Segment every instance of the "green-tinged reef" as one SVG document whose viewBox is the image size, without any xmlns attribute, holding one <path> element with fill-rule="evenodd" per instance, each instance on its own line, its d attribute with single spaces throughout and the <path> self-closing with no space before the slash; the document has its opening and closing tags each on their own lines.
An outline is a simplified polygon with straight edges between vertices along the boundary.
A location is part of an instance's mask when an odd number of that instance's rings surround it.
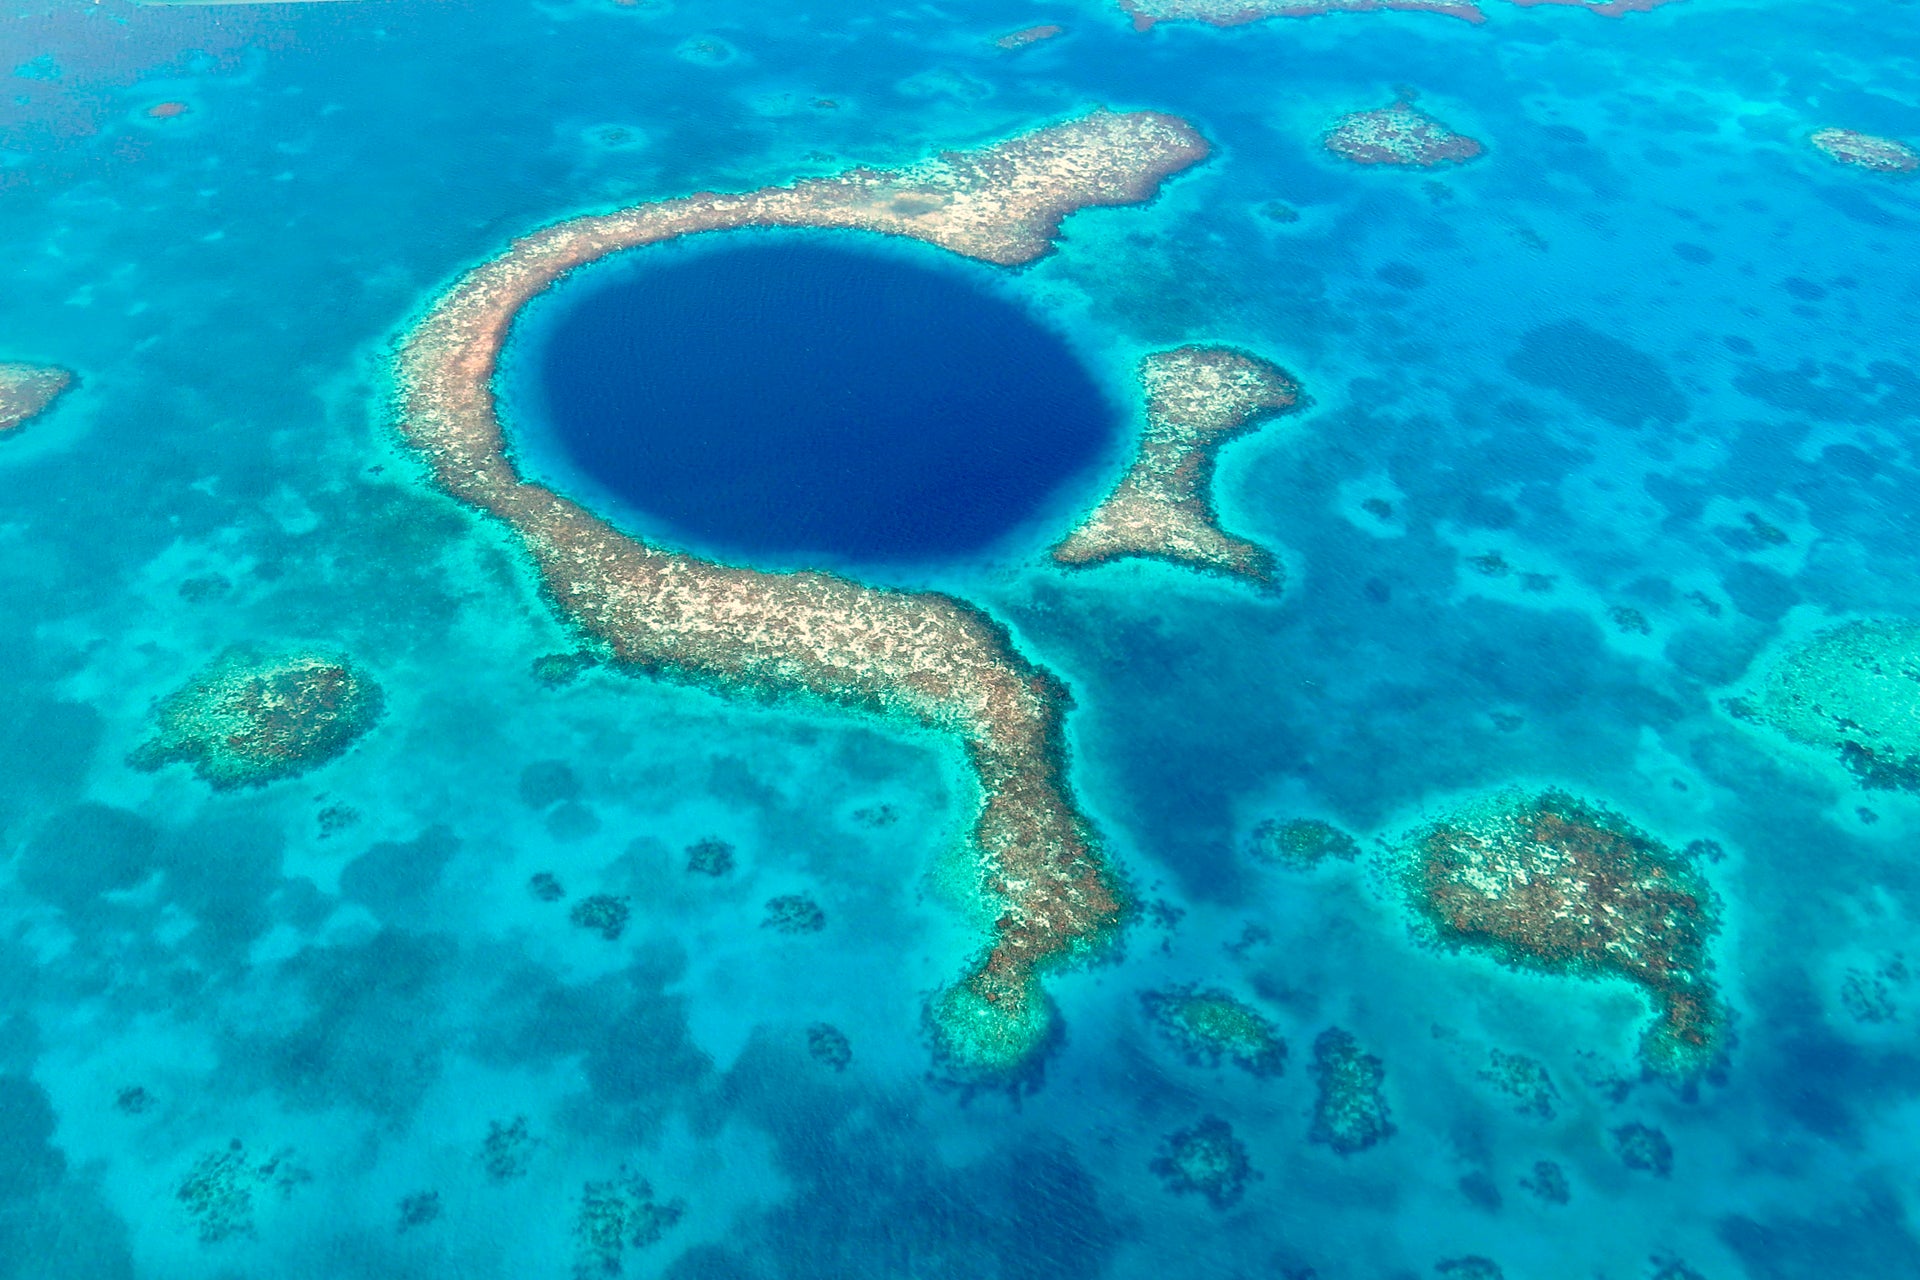
<svg viewBox="0 0 1920 1280">
<path fill-rule="evenodd" d="M 1216 1209 L 1226 1209 L 1241 1200 L 1248 1182 L 1260 1176 L 1252 1168 L 1247 1145 L 1235 1136 L 1229 1122 L 1209 1114 L 1192 1127 L 1166 1135 L 1150 1168 L 1168 1190 L 1176 1194 L 1201 1194 Z"/>
<path fill-rule="evenodd" d="M 583 1278 L 622 1275 L 628 1253 L 657 1244 L 684 1214 L 686 1206 L 682 1199 L 659 1199 L 647 1179 L 623 1168 L 613 1179 L 587 1182 L 583 1187 L 574 1232 L 575 1251 L 574 1276 Z"/>
<path fill-rule="evenodd" d="M 1384 1096 L 1385 1067 L 1380 1058 L 1364 1051 L 1350 1032 L 1338 1027 L 1329 1027 L 1316 1038 L 1313 1048 L 1316 1097 L 1309 1137 L 1312 1142 L 1330 1147 L 1337 1155 L 1351 1155 L 1382 1142 L 1395 1132 Z"/>
<path fill-rule="evenodd" d="M 287 1197 L 300 1185 L 311 1180 L 311 1175 L 293 1161 L 291 1150 L 282 1150 L 262 1159 L 251 1154 L 240 1140 L 234 1139 L 226 1148 L 204 1153 L 193 1164 L 177 1187 L 174 1195 L 192 1221 L 202 1244 L 214 1244 L 235 1236 L 252 1236 L 255 1232 L 255 1192 L 275 1191 Z"/>
<path fill-rule="evenodd" d="M 240 645 L 225 652 L 160 703 L 155 712 L 152 737 L 133 752 L 129 762 L 141 770 L 156 770 L 171 762 L 189 763 L 201 779 L 218 790 L 251 787 L 302 774 L 339 756 L 376 723 L 384 707 L 381 688 L 342 654 L 304 650 L 268 650 Z"/>
<path fill-rule="evenodd" d="M 625 896 L 602 893 L 588 896 L 577 901 L 569 911 L 569 921 L 577 927 L 598 933 L 606 941 L 616 941 L 622 936 L 631 917 L 630 900 Z"/>
<path fill-rule="evenodd" d="M 1252 832 L 1252 851 L 1259 860 L 1294 871 L 1310 871 L 1328 861 L 1351 862 L 1358 859 L 1361 849 L 1354 837 L 1324 820 L 1308 818 L 1285 820 L 1264 820 Z"/>
<path fill-rule="evenodd" d="M 1920 793 L 1920 623 L 1900 619 L 1852 621 L 1823 631 L 1784 652 L 1771 664 L 1756 691 L 1724 700 L 1723 707 L 1737 719 L 1767 727 L 1794 742 L 1833 755 L 1863 788 Z"/>
<path fill-rule="evenodd" d="M 1083 567 L 1128 557 L 1147 557 L 1267 583 L 1275 577 L 1275 558 L 1269 550 L 1220 529 L 1211 490 L 1219 447 L 1300 404 L 1300 387 L 1285 371 L 1264 359 L 1227 347 L 1194 345 L 1148 355 L 1138 371 L 1145 394 L 1145 424 L 1135 458 L 1114 491 L 1050 553 L 1058 564 Z"/>
<path fill-rule="evenodd" d="M 519 476 L 509 455 L 492 380 L 508 331 L 524 306 L 570 271 L 613 254 L 700 233 L 775 226 L 859 230 L 916 239 L 983 262 L 1015 267 L 1048 254 L 1062 219 L 1079 208 L 1147 201 L 1166 178 L 1203 160 L 1209 144 L 1185 122 L 1163 115 L 1102 110 L 967 152 L 945 152 L 899 169 L 863 169 L 740 194 L 700 193 L 562 221 L 528 235 L 451 283 L 402 339 L 393 364 L 399 429 L 446 493 L 504 523 L 529 555 L 554 606 L 625 668 L 747 697 L 809 700 L 888 716 L 953 736 L 970 763 L 982 801 L 971 831 L 979 894 L 993 906 L 991 930 L 964 976 L 932 1002 L 936 1052 L 961 1072 L 1001 1072 L 1024 1061 L 1045 1043 L 1053 1015 L 1038 980 L 1045 969 L 1099 948 L 1122 921 L 1123 898 L 1065 777 L 1064 687 L 1017 652 L 1004 628 L 978 609 L 945 594 L 878 589 L 825 572 L 773 573 L 715 563 L 633 538 L 577 504 Z"/>
<path fill-rule="evenodd" d="M 1644 1065 L 1663 1074 L 1684 1078 L 1715 1064 L 1724 1055 L 1727 1015 L 1712 979 L 1709 942 L 1718 929 L 1717 902 L 1697 865 L 1605 808 L 1552 789 L 1535 792 L 1512 789 L 1481 796 L 1418 828 L 1396 845 L 1390 867 L 1415 914 L 1422 934 L 1442 946 L 1488 953 L 1514 968 L 1584 978 L 1620 978 L 1639 986 L 1656 1005 L 1657 1019 L 1640 1040 Z"/>
<path fill-rule="evenodd" d="M 73 374 L 62 368 L 10 362 L 0 362 L 0 433 L 11 431 L 45 411 L 73 381 Z"/>
<path fill-rule="evenodd" d="M 1142 1005 L 1149 1022 L 1193 1063 L 1211 1067 L 1227 1060 L 1259 1078 L 1277 1076 L 1283 1072 L 1288 1049 L 1276 1026 L 1250 1005 L 1221 990 L 1184 985 L 1142 993 Z"/>
</svg>

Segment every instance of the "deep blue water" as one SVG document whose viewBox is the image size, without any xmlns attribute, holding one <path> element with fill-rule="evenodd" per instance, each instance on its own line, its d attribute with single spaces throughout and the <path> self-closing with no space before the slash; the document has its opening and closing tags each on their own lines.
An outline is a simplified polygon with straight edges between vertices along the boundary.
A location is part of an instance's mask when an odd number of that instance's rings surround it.
<svg viewBox="0 0 1920 1280">
<path fill-rule="evenodd" d="M 1065 483 L 1081 479 L 1112 442 L 1119 417 L 1064 338 L 1007 297 L 974 285 L 955 270 L 923 266 L 900 254 L 826 245 L 811 237 L 756 238 L 748 243 L 639 263 L 604 283 L 579 282 L 546 314 L 522 359 L 536 362 L 535 423 L 597 491 L 637 510 L 659 536 L 737 557 L 786 563 L 821 556 L 835 563 L 929 561 L 977 553 L 1032 517 Z"/>
</svg>

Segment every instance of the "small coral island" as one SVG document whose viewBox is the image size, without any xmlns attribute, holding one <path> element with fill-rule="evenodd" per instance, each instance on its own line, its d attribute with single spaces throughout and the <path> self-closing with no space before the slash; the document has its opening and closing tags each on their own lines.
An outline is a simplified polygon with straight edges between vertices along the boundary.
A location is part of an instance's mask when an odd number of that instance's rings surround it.
<svg viewBox="0 0 1920 1280">
<path fill-rule="evenodd" d="M 1177 986 L 1143 994 L 1141 1003 L 1149 1021 L 1195 1065 L 1216 1066 L 1226 1059 L 1257 1077 L 1266 1078 L 1283 1073 L 1288 1049 L 1274 1024 L 1249 1005 L 1222 990 Z"/>
<path fill-rule="evenodd" d="M 1304 872 L 1313 870 L 1328 861 L 1351 862 L 1359 857 L 1361 849 L 1354 837 L 1322 819 L 1263 820 L 1252 832 L 1252 851 L 1259 860 L 1290 870 Z"/>
<path fill-rule="evenodd" d="M 10 431 L 45 411 L 72 382 L 72 374 L 62 368 L 18 363 L 0 362 L 0 433 Z"/>
<path fill-rule="evenodd" d="M 1380 1058 L 1364 1051 L 1351 1033 L 1339 1027 L 1329 1027 L 1316 1038 L 1313 1048 L 1316 1097 L 1309 1141 L 1329 1147 L 1342 1157 L 1366 1150 L 1391 1136 L 1395 1131 L 1384 1096 L 1385 1067 Z"/>
<path fill-rule="evenodd" d="M 1735 718 L 1770 728 L 1794 742 L 1832 754 L 1863 788 L 1920 793 L 1920 623 L 1898 620 L 1859 620 L 1829 629 L 1788 650 L 1772 665 L 1757 692 L 1727 699 L 1722 705 Z"/>
<path fill-rule="evenodd" d="M 994 40 L 994 45 L 1004 51 L 1015 51 L 1059 37 L 1065 30 L 1061 25 L 1049 23 L 1031 26 L 1003 34 Z"/>
<path fill-rule="evenodd" d="M 1258 357 L 1225 347 L 1189 346 L 1147 356 L 1139 372 L 1146 395 L 1146 424 L 1136 458 L 1115 490 L 1051 554 L 1056 563 L 1083 567 L 1131 556 L 1151 557 L 1266 583 L 1274 580 L 1274 556 L 1264 548 L 1221 530 L 1213 508 L 1211 489 L 1216 453 L 1223 444 L 1299 404 L 1299 385 L 1281 369 Z"/>
<path fill-rule="evenodd" d="M 1515 789 L 1483 796 L 1418 829 L 1395 850 L 1393 870 L 1429 938 L 1444 946 L 1488 952 L 1515 968 L 1589 978 L 1618 977 L 1640 986 L 1655 1003 L 1659 1015 L 1640 1043 L 1647 1066 L 1669 1075 L 1687 1076 L 1715 1063 L 1724 1050 L 1725 1014 L 1711 979 L 1708 943 L 1718 927 L 1714 896 L 1691 858 L 1673 851 L 1613 813 L 1554 789 L 1532 793 Z"/>
<path fill-rule="evenodd" d="M 1194 1127 L 1165 1136 L 1150 1169 L 1173 1194 L 1200 1194 L 1216 1209 L 1226 1209 L 1241 1200 L 1248 1182 L 1260 1176 L 1253 1170 L 1246 1144 L 1235 1136 L 1229 1123 L 1215 1116 L 1204 1116 Z"/>
<path fill-rule="evenodd" d="M 1920 169 L 1920 152 L 1896 140 L 1839 128 L 1823 128 L 1810 135 L 1810 143 L 1834 162 L 1887 174 L 1905 174 Z"/>
<path fill-rule="evenodd" d="M 154 715 L 154 735 L 130 756 L 132 766 L 152 771 L 172 762 L 190 763 L 200 778 L 219 790 L 254 786 L 301 774 L 340 755 L 378 720 L 384 702 L 379 686 L 340 655 L 302 651 L 270 652 L 243 646 L 230 649 L 161 702 Z"/>
<path fill-rule="evenodd" d="M 1467 162 L 1481 155 L 1485 149 L 1479 141 L 1459 133 L 1414 106 L 1410 97 L 1403 97 L 1387 107 L 1343 116 L 1323 138 L 1323 145 L 1330 152 L 1359 165 L 1430 168 Z"/>
<path fill-rule="evenodd" d="M 896 170 L 865 169 L 742 194 L 701 193 L 562 221 L 535 232 L 455 280 L 401 341 L 394 366 L 399 428 L 445 492 L 504 523 L 519 538 L 555 605 L 627 668 L 749 697 L 806 699 L 889 716 L 948 733 L 960 744 L 978 782 L 981 804 L 972 830 L 973 884 L 992 928 L 969 971 L 936 999 L 931 1014 L 937 1053 L 960 1074 L 1005 1077 L 1024 1066 L 1049 1037 L 1053 1016 L 1038 979 L 1045 969 L 1097 949 L 1124 915 L 1121 893 L 1072 797 L 1065 773 L 1064 688 L 1016 651 L 1005 629 L 978 609 L 946 595 L 877 589 L 823 572 L 769 573 L 707 561 L 635 540 L 593 513 L 516 473 L 491 384 L 500 351 L 520 309 L 564 275 L 608 255 L 695 234 L 743 228 L 797 227 L 858 230 L 913 238 L 983 262 L 1019 266 L 1049 253 L 1062 218 L 1080 208 L 1147 201 L 1166 178 L 1203 160 L 1209 144 L 1181 120 L 1159 114 L 1098 111 L 969 152 L 947 152 Z"/>
</svg>

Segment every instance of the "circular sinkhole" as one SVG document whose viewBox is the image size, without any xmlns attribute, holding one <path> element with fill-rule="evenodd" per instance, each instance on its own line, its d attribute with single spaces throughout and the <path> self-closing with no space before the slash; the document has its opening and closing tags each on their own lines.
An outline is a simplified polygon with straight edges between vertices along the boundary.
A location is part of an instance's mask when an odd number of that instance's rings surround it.
<svg viewBox="0 0 1920 1280">
<path fill-rule="evenodd" d="M 1120 416 L 1066 339 L 999 288 L 989 268 L 852 237 L 738 233 L 703 243 L 656 246 L 581 271 L 527 307 L 507 352 L 502 380 L 515 453 L 525 473 L 569 492 L 643 536 L 706 554 L 765 565 L 910 565 L 978 558 L 1083 487 L 1114 443 Z"/>
</svg>

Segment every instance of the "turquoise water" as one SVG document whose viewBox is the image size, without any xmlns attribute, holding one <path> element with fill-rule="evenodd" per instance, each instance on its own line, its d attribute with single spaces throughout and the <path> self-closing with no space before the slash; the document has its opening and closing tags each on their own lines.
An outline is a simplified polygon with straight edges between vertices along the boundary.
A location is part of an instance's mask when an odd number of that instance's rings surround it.
<svg viewBox="0 0 1920 1280">
<path fill-rule="evenodd" d="M 24 3 L 0 27 L 0 214 L 8 255 L 0 357 L 70 366 L 80 385 L 0 449 L 8 497 L 0 528 L 0 1276 L 571 1276 L 584 1189 L 632 1173 L 682 1215 L 623 1262 L 630 1276 L 1410 1277 L 1481 1255 L 1512 1277 L 1642 1279 L 1671 1257 L 1713 1280 L 1899 1276 L 1920 1264 L 1913 1177 L 1920 1001 L 1900 969 L 1920 908 L 1912 798 L 1860 791 L 1716 711 L 1770 644 L 1824 616 L 1914 614 L 1919 186 L 1829 165 L 1803 139 L 1827 124 L 1920 140 L 1920 20 L 1912 6 L 1685 2 L 1611 21 L 1561 6 L 1494 6 L 1487 24 L 1394 13 L 1138 33 L 1104 0 L 932 7 L 417 0 L 205 7 Z M 1072 690 L 1073 784 L 1144 905 L 1119 958 L 1053 982 L 1065 1035 L 1028 1095 L 956 1088 L 934 1069 L 921 1018 L 973 943 L 931 876 L 965 833 L 969 784 L 942 744 L 857 717 L 741 702 L 597 669 L 554 689 L 531 666 L 576 647 L 502 534 L 433 493 L 388 428 L 385 359 L 411 317 L 457 273 L 558 215 L 705 189 L 741 189 L 988 140 L 1097 103 L 1186 116 L 1218 149 L 1150 206 L 1075 214 L 1057 255 L 995 284 L 1062 333 L 1110 401 L 1128 405 L 1139 356 L 1184 341 L 1227 341 L 1285 365 L 1314 403 L 1225 453 L 1217 489 L 1225 525 L 1276 548 L 1289 579 L 1276 595 L 1138 562 L 1067 575 L 1043 563 L 1044 530 L 898 575 L 978 602 Z M 1633 1077 L 1643 1003 L 1630 990 L 1525 977 L 1417 948 L 1365 862 L 1289 875 L 1248 856 L 1261 819 L 1323 816 L 1373 845 L 1449 797 L 1518 780 L 1601 796 L 1674 845 L 1712 838 L 1727 925 L 1716 946 L 1737 1036 L 1725 1071 L 1683 1090 Z M 340 762 L 258 791 L 214 794 L 184 769 L 129 769 L 154 702 L 236 641 L 345 647 L 386 689 L 384 721 Z M 1275 1021 L 1292 1050 L 1279 1077 L 1194 1065 L 1146 1024 L 1140 995 L 1185 982 L 1229 990 Z M 1432 175 L 1345 167 L 1316 146 L 1333 117 L 1390 103 L 1400 86 L 1488 154 Z M 1314 1039 L 1336 1025 L 1382 1061 L 1393 1136 L 1345 1157 L 1311 1141 Z M 1229 1208 L 1169 1191 L 1152 1169 L 1162 1137 L 1225 1119 L 1260 1175 Z M 249 1224 L 211 1242 L 178 1191 L 240 1140 Z M 1524 1114 L 1480 1077 L 1494 1048 L 1542 1060 L 1558 1092 L 1552 1117 Z M 1671 1141 L 1669 1178 L 1626 1165 L 1610 1134 L 1641 1123 Z M 632 904 L 618 938 L 568 922 L 574 904 L 601 893 Z M 1852 974 L 1878 975 L 1896 1017 L 1861 1021 L 1845 997 Z M 816 900 L 819 933 L 763 928 L 771 898 Z M 1009 57 L 991 37 L 1047 19 L 1069 34 Z M 687 847 L 712 837 L 735 848 L 729 874 L 689 873 Z M 1520 1186 L 1541 1159 L 1565 1171 L 1564 1206 Z M 844 1071 L 808 1051 L 818 1023 L 846 1036 Z"/>
</svg>

